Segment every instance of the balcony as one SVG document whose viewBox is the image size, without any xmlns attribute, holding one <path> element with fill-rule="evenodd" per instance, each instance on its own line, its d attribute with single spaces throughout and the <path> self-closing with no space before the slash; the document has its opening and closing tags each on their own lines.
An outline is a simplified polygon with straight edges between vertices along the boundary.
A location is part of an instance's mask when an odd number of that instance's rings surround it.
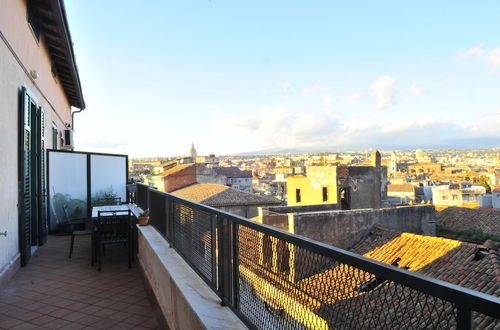
<svg viewBox="0 0 500 330">
<path fill-rule="evenodd" d="M 128 269 L 126 255 L 118 248 L 109 247 L 101 273 L 90 267 L 90 239 L 83 237 L 77 237 L 72 258 L 68 259 L 69 243 L 69 236 L 55 236 L 51 235 L 44 246 L 40 247 L 31 260 L 29 266 L 20 269 L 6 287 L 0 290 L 0 329 L 82 329 L 88 327 L 88 329 L 157 329 L 158 324 L 137 268 Z"/>
<path fill-rule="evenodd" d="M 219 298 L 224 306 L 228 307 L 250 328 L 268 329 L 273 328 L 313 329 L 400 328 L 486 329 L 498 326 L 500 315 L 500 300 L 496 297 L 366 258 L 359 255 L 295 235 L 205 206 L 138 184 L 136 200 L 141 208 L 150 208 L 152 229 L 168 246 L 173 248 Z M 144 242 L 147 235 L 141 235 Z"/>
<path fill-rule="evenodd" d="M 135 201 L 139 207 L 151 210 L 150 226 L 139 228 L 139 251 L 135 268 L 128 269 L 124 255 L 118 250 L 108 250 L 101 274 L 90 266 L 89 240 L 77 239 L 73 259 L 67 259 L 69 237 L 50 236 L 48 242 L 34 254 L 28 267 L 21 269 L 0 293 L 0 328 L 32 328 L 36 326 L 50 328 L 81 328 L 85 327 L 127 329 L 136 327 L 147 328 L 194 328 L 323 329 L 384 328 L 488 329 L 499 325 L 500 299 L 492 296 L 372 260 L 353 253 L 282 231 L 278 229 L 158 191 L 142 184 L 136 184 Z"/>
</svg>

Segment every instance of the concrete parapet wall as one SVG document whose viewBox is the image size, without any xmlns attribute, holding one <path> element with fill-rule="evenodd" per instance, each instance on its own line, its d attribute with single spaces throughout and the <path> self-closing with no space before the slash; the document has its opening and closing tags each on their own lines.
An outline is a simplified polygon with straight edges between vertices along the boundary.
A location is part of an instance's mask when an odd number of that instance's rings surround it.
<svg viewBox="0 0 500 330">
<path fill-rule="evenodd" d="M 310 212 L 325 211 L 329 211 L 338 210 L 338 204 L 319 204 L 315 205 L 310 205 L 290 206 L 286 206 L 266 207 L 265 210 L 266 210 L 277 213 L 293 213 Z"/>
<path fill-rule="evenodd" d="M 348 249 L 358 242 L 377 224 L 392 229 L 403 232 L 407 232 L 426 235 L 435 235 L 435 210 L 433 206 L 424 205 L 420 206 L 414 206 L 380 209 L 366 209 L 343 211 L 310 212 L 293 214 L 293 219 L 294 233 L 300 235 L 328 244 L 344 249 Z"/>
<path fill-rule="evenodd" d="M 151 226 L 138 227 L 139 237 L 139 251 L 138 258 L 146 280 L 167 324 L 170 329 L 247 329 L 238 317 L 227 307 L 222 306 L 219 298 L 207 285 L 168 244 L 162 236 Z"/>
</svg>

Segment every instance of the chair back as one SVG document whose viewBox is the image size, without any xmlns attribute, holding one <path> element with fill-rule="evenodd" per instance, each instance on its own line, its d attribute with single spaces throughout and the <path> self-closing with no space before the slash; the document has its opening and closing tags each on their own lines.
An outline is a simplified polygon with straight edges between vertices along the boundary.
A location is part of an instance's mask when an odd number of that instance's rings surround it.
<svg viewBox="0 0 500 330">
<path fill-rule="evenodd" d="M 75 228 L 74 227 L 75 224 L 70 214 L 69 208 L 67 204 L 64 204 L 62 207 L 63 212 L 66 219 L 66 222 L 70 225 L 70 229 L 72 232 Z"/>
<path fill-rule="evenodd" d="M 92 206 L 99 206 L 116 205 L 120 205 L 122 204 L 121 197 L 111 197 L 107 198 L 103 198 L 95 200 L 92 202 Z"/>
<path fill-rule="evenodd" d="M 103 211 L 98 211 L 98 218 L 94 224 L 95 235 L 98 240 L 106 240 L 107 242 L 111 242 L 115 241 L 120 242 L 126 240 L 128 240 L 131 234 L 131 212 L 128 208 L 127 210 Z"/>
</svg>

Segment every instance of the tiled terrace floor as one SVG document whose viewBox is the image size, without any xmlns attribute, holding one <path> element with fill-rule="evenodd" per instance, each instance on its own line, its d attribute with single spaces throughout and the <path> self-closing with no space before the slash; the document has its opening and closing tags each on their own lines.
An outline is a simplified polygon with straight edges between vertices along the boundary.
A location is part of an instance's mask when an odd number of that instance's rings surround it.
<svg viewBox="0 0 500 330">
<path fill-rule="evenodd" d="M 106 251 L 101 272 L 90 266 L 90 239 L 86 237 L 76 237 L 73 257 L 69 260 L 69 236 L 49 236 L 48 242 L 37 251 L 26 267 L 20 269 L 6 287 L 0 290 L 0 329 L 156 329 L 157 324 L 137 267 L 127 268 L 126 248 L 121 246 L 110 246 Z"/>
</svg>

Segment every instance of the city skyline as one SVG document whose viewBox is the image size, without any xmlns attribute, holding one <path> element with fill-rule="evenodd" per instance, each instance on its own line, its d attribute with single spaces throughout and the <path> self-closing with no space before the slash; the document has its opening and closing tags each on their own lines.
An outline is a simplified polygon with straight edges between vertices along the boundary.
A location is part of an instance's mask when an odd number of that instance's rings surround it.
<svg viewBox="0 0 500 330">
<path fill-rule="evenodd" d="M 137 6 L 130 2 L 67 2 L 66 7 L 88 109 L 75 116 L 76 149 L 124 153 L 136 157 L 185 154 L 190 142 L 194 141 L 199 153 L 233 154 L 271 149 L 324 150 L 364 149 L 451 148 L 496 147 L 500 138 L 500 101 L 497 87 L 500 81 L 500 41 L 495 33 L 499 26 L 495 15 L 500 5 L 492 1 L 471 4 L 466 2 L 421 3 L 412 5 L 388 1 L 358 5 L 318 2 L 313 5 L 299 2 L 255 3 L 249 4 L 212 1 L 170 4 L 149 1 L 147 6 Z"/>
</svg>

